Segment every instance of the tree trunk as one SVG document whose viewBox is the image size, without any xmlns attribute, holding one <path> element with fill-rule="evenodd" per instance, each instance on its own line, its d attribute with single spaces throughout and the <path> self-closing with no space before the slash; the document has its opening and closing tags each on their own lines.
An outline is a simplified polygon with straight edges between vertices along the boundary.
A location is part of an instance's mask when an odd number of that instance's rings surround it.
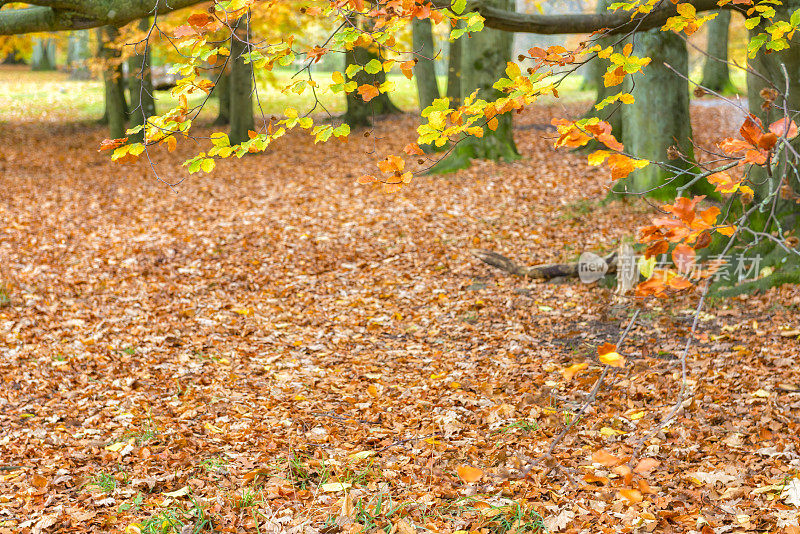
<svg viewBox="0 0 800 534">
<path fill-rule="evenodd" d="M 729 29 L 731 14 L 729 10 L 720 10 L 716 18 L 707 23 L 708 30 L 707 55 L 705 61 L 701 86 L 718 93 L 731 93 L 737 91 L 729 78 L 728 53 Z"/>
<path fill-rule="evenodd" d="M 217 78 L 215 86 L 213 89 L 212 94 L 218 99 L 219 107 L 218 115 L 214 122 L 217 125 L 225 125 L 230 123 L 230 108 L 231 104 L 230 91 L 230 73 L 228 68 L 217 71 Z"/>
<path fill-rule="evenodd" d="M 462 54 L 463 46 L 466 36 L 463 36 L 449 44 L 447 85 L 446 95 L 450 103 L 451 108 L 457 108 L 461 103 L 461 85 L 462 63 Z M 458 27 L 463 27 L 463 21 L 458 20 Z"/>
<path fill-rule="evenodd" d="M 119 58 L 119 52 L 106 45 L 115 40 L 120 33 L 115 26 L 105 26 L 97 29 L 99 48 L 98 54 L 104 63 L 103 77 L 105 92 L 105 120 L 108 124 L 111 138 L 120 138 L 125 136 L 125 123 L 127 115 L 127 105 L 125 100 L 123 75 Z"/>
<path fill-rule="evenodd" d="M 441 98 L 433 59 L 435 52 L 431 19 L 414 19 L 412 23 L 413 49 L 416 54 L 417 63 L 414 68 L 414 72 L 417 88 L 420 112 L 433 104 L 434 100 Z M 426 152 L 432 152 L 435 148 L 431 145 L 424 145 L 420 147 Z"/>
<path fill-rule="evenodd" d="M 605 87 L 603 76 L 608 65 L 608 61 L 595 57 L 589 66 L 594 68 L 589 72 L 593 80 L 589 83 L 596 88 L 597 94 L 595 102 L 584 116 L 589 117 L 597 117 L 609 123 L 612 128 L 612 132 L 618 140 L 623 138 L 623 122 L 622 118 L 624 105 L 619 102 L 606 106 L 600 111 L 594 106 L 609 97 L 631 88 L 625 83 L 611 87 Z M 598 44 L 605 49 L 610 46 L 614 46 L 615 52 L 621 52 L 626 41 L 621 42 L 619 37 L 610 36 L 598 40 Z M 608 7 L 614 2 L 610 0 L 598 0 L 597 13 L 608 13 Z M 597 142 L 593 141 L 586 147 L 586 151 L 601 148 Z"/>
<path fill-rule="evenodd" d="M 70 32 L 68 39 L 68 46 L 66 63 L 70 73 L 70 79 L 75 80 L 86 80 L 90 78 L 91 74 L 87 65 L 87 61 L 91 54 L 89 44 L 89 30 L 78 31 Z"/>
<path fill-rule="evenodd" d="M 507 62 L 511 61 L 513 33 L 485 28 L 467 38 L 462 47 L 461 101 L 478 89 L 478 98 L 492 101 L 504 94 L 492 87 L 498 79 L 505 77 Z M 508 113 L 496 117 L 500 123 L 494 132 L 485 126 L 483 137 L 468 136 L 459 141 L 447 156 L 432 168 L 431 172 L 449 172 L 468 167 L 472 159 L 482 159 L 512 161 L 519 157 L 513 138 L 513 128 L 512 115 Z M 492 0 L 488 3 L 493 7 L 504 9 L 514 9 L 514 2 L 507 0 Z"/>
<path fill-rule="evenodd" d="M 651 61 L 635 79 L 632 93 L 635 99 L 633 104 L 625 105 L 622 122 L 623 142 L 627 152 L 638 158 L 668 164 L 668 170 L 654 163 L 632 173 L 625 179 L 615 185 L 612 192 L 646 192 L 647 196 L 667 200 L 675 197 L 677 187 L 691 179 L 690 171 L 695 170 L 689 109 L 689 91 L 687 79 L 680 76 L 688 76 L 688 55 L 685 41 L 678 35 L 656 29 L 636 34 L 634 53 L 641 57 L 650 57 Z M 692 190 L 701 194 L 712 194 L 714 189 L 698 183 Z M 669 161 L 667 153 L 670 146 L 676 146 L 682 157 Z M 664 65 L 670 65 L 678 74 Z"/>
<path fill-rule="evenodd" d="M 151 63 L 149 46 L 145 48 L 145 42 L 137 46 L 136 53 L 128 59 L 129 95 L 131 112 L 130 117 L 132 127 L 146 124 L 147 119 L 155 114 L 155 104 L 153 94 L 153 88 L 150 69 Z M 150 29 L 150 20 L 144 17 L 139 23 L 139 29 L 146 32 Z M 144 141 L 144 130 L 131 136 L 132 140 L 139 142 Z"/>
<path fill-rule="evenodd" d="M 48 38 L 35 38 L 33 44 L 33 50 L 31 62 L 32 70 L 37 71 L 49 71 L 56 70 L 56 43 L 54 39 Z"/>
<path fill-rule="evenodd" d="M 401 113 L 400 109 L 393 104 L 386 93 L 381 93 L 368 102 L 364 102 L 361 96 L 356 90 L 346 95 L 347 110 L 342 120 L 352 127 L 366 127 L 371 126 L 373 118 L 384 115 Z M 345 67 L 352 65 L 364 66 L 372 59 L 382 59 L 378 53 L 363 47 L 356 47 L 345 52 Z M 386 75 L 383 69 L 374 74 L 369 74 L 365 70 L 361 70 L 352 77 L 347 77 L 348 81 L 353 80 L 360 86 L 366 84 L 378 87 L 386 81 Z"/>
<path fill-rule="evenodd" d="M 245 63 L 243 55 L 250 51 L 249 38 L 249 14 L 240 18 L 236 26 L 235 34 L 232 39 L 231 49 L 230 100 L 230 143 L 236 144 L 249 140 L 248 132 L 255 129 L 255 120 L 253 108 L 253 68 L 252 63 Z"/>
<path fill-rule="evenodd" d="M 774 269 L 760 279 L 743 282 L 733 276 L 728 280 L 721 280 L 716 286 L 736 286 L 718 291 L 719 295 L 726 296 L 768 289 L 786 283 L 800 284 L 800 247 L 786 241 L 782 242 L 792 253 L 763 236 L 768 235 L 781 239 L 789 236 L 800 237 L 800 187 L 797 172 L 797 158 L 790 155 L 787 162 L 786 150 L 782 150 L 773 163 L 771 176 L 761 167 L 752 166 L 749 170 L 748 177 L 755 194 L 752 206 L 760 206 L 749 218 L 748 229 L 762 233 L 759 244 L 755 242 L 754 236 L 748 232 L 740 233 L 736 245 L 747 260 L 757 265 L 756 276 L 763 268 Z M 774 87 L 767 84 L 762 77 L 748 73 L 748 100 L 751 113 L 760 118 L 766 129 L 774 121 L 784 117 L 784 106 L 788 108 L 790 117 L 800 106 L 800 39 L 796 36 L 790 42 L 789 48 L 766 54 L 763 46 L 756 57 L 748 60 L 748 66 L 761 75 L 771 81 Z M 800 7 L 800 0 L 787 0 L 783 6 L 776 6 L 777 15 L 771 22 L 789 20 L 790 14 Z M 762 90 L 776 89 L 783 93 L 789 83 L 786 103 L 780 95 L 768 109 L 762 108 Z M 750 31 L 750 38 L 765 31 L 763 24 Z M 796 150 L 800 148 L 800 138 L 795 138 L 792 144 Z"/>
<path fill-rule="evenodd" d="M 435 70 L 434 57 L 436 53 L 432 29 L 432 22 L 428 19 L 421 20 L 415 18 L 412 23 L 413 49 L 416 54 L 417 63 L 414 68 L 414 73 L 416 80 L 420 111 L 431 105 L 435 99 L 441 98 Z"/>
</svg>

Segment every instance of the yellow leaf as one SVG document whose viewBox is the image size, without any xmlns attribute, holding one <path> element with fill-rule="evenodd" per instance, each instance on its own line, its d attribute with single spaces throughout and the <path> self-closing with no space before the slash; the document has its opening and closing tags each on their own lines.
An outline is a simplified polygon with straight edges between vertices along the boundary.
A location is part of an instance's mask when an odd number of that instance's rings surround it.
<svg viewBox="0 0 800 534">
<path fill-rule="evenodd" d="M 614 351 L 599 356 L 599 360 L 603 363 L 610 366 L 619 368 L 624 367 L 625 363 L 625 358 L 615 351 Z"/>
<path fill-rule="evenodd" d="M 519 66 L 513 62 L 507 62 L 506 73 L 509 78 L 513 80 L 521 75 L 521 71 Z"/>
<path fill-rule="evenodd" d="M 324 492 L 334 492 L 343 491 L 349 489 L 353 485 L 350 483 L 332 482 L 334 483 L 321 484 L 320 489 Z"/>
<path fill-rule="evenodd" d="M 467 465 L 461 465 L 457 467 L 457 473 L 460 479 L 467 483 L 473 483 L 478 481 L 483 476 L 483 472 L 481 469 L 477 468 Z"/>
<path fill-rule="evenodd" d="M 588 164 L 595 166 L 602 164 L 607 158 L 610 154 L 610 152 L 605 150 L 598 150 L 588 155 Z"/>
<path fill-rule="evenodd" d="M 112 452 L 118 452 L 123 449 L 126 445 L 126 442 L 116 442 L 116 443 L 109 445 L 105 447 L 105 450 Z"/>
<path fill-rule="evenodd" d="M 588 368 L 588 362 L 582 362 L 584 363 L 575 364 L 568 367 L 561 371 L 566 381 L 570 381 L 575 375 L 584 370 Z"/>
<path fill-rule="evenodd" d="M 214 433 L 224 433 L 224 430 L 208 422 L 206 422 L 204 426 L 209 432 Z"/>
<path fill-rule="evenodd" d="M 367 392 L 371 397 L 376 398 L 379 396 L 379 392 L 374 384 L 368 385 Z"/>
</svg>

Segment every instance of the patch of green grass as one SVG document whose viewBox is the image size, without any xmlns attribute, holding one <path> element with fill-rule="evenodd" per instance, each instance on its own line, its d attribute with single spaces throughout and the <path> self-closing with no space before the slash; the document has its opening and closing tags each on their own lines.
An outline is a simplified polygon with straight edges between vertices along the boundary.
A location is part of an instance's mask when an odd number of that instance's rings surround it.
<svg viewBox="0 0 800 534">
<path fill-rule="evenodd" d="M 537 431 L 539 429 L 537 421 L 518 420 L 502 428 L 496 430 L 491 433 L 494 434 L 506 434 L 518 430 L 525 433 Z"/>
<path fill-rule="evenodd" d="M 7 284 L 0 282 L 0 308 L 9 307 L 12 302 L 10 294 L 10 290 Z"/>
<path fill-rule="evenodd" d="M 139 492 L 128 502 L 123 503 L 118 507 L 118 512 L 123 512 L 129 510 L 133 512 L 137 512 L 141 507 L 144 498 L 143 493 Z"/>
<path fill-rule="evenodd" d="M 105 473 L 101 473 L 92 478 L 87 486 L 96 486 L 101 490 L 106 493 L 111 494 L 116 490 L 118 482 L 116 478 L 109 474 Z"/>
<path fill-rule="evenodd" d="M 582 199 L 575 202 L 565 205 L 559 217 L 563 220 L 573 220 L 587 215 L 597 208 L 597 203 L 594 201 L 586 199 Z"/>
<path fill-rule="evenodd" d="M 214 532 L 214 523 L 213 519 L 206 511 L 204 506 L 194 498 L 187 510 L 182 510 L 177 507 L 166 508 L 151 516 L 139 524 L 140 529 L 142 534 L 176 534 L 183 533 L 184 526 L 191 525 L 191 534 L 197 534 L 205 532 Z"/>
<path fill-rule="evenodd" d="M 306 489 L 314 485 L 326 483 L 330 478 L 331 474 L 331 470 L 324 460 L 320 462 L 318 467 L 311 463 L 318 463 L 307 456 L 295 454 L 288 462 L 289 475 L 289 479 L 294 485 L 300 489 Z"/>
<path fill-rule="evenodd" d="M 208 473 L 220 472 L 225 470 L 229 462 L 222 457 L 216 456 L 218 457 L 209 458 L 204 460 L 200 462 L 199 467 Z"/>
<path fill-rule="evenodd" d="M 148 417 L 134 430 L 129 431 L 124 434 L 122 438 L 124 440 L 134 438 L 139 446 L 140 445 L 156 441 L 160 438 L 161 432 L 157 425 L 149 414 Z"/>
<path fill-rule="evenodd" d="M 472 518 L 472 523 L 464 530 L 486 532 L 493 534 L 538 533 L 546 532 L 542 516 L 534 511 L 523 507 L 520 503 L 507 499 L 502 499 L 503 503 L 491 504 L 479 496 L 460 499 L 454 502 L 451 509 L 445 512 L 449 515 L 456 515 L 462 518 Z"/>
</svg>

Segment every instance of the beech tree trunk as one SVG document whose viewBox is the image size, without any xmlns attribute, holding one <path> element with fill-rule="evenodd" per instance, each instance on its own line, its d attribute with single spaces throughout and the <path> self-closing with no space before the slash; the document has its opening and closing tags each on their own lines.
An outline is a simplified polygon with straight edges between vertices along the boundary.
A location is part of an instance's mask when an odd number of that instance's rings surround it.
<svg viewBox="0 0 800 534">
<path fill-rule="evenodd" d="M 793 236 L 800 236 L 800 177 L 797 173 L 797 158 L 790 155 L 788 163 L 785 149 L 774 160 L 771 177 L 763 167 L 751 167 L 748 175 L 754 194 L 753 204 L 746 207 L 759 206 L 749 218 L 748 229 L 762 233 L 759 244 L 750 232 L 740 232 L 737 243 L 747 258 L 757 262 L 758 270 L 769 269 L 770 273 L 756 280 L 739 283 L 737 279 L 719 282 L 719 286 L 736 286 L 719 291 L 719 295 L 732 295 L 768 289 L 786 283 L 800 284 L 800 247 L 787 241 L 781 246 L 763 236 L 768 235 L 781 240 Z M 800 107 L 800 39 L 795 35 L 787 49 L 766 54 L 763 46 L 755 58 L 748 60 L 748 66 L 774 84 L 770 86 L 762 77 L 748 73 L 748 100 L 751 113 L 760 118 L 765 128 L 775 121 L 784 117 L 784 107 L 788 108 L 790 116 Z M 800 7 L 800 0 L 786 0 L 783 6 L 776 6 L 777 15 L 772 22 L 789 19 L 791 13 Z M 787 102 L 780 96 L 769 106 L 762 107 L 769 90 L 777 88 L 782 94 L 789 83 Z M 765 31 L 765 23 L 750 31 L 751 38 Z M 800 148 L 800 138 L 795 138 L 792 144 L 796 150 Z"/>
<path fill-rule="evenodd" d="M 607 60 L 595 57 L 588 66 L 590 69 L 585 84 L 596 89 L 597 93 L 596 99 L 592 106 L 586 111 L 585 117 L 597 117 L 609 123 L 612 128 L 612 132 L 617 139 L 623 139 L 623 121 L 622 117 L 625 107 L 621 102 L 605 106 L 602 110 L 598 110 L 595 106 L 607 98 L 630 88 L 628 82 L 610 88 L 605 86 L 603 77 L 609 64 Z M 598 44 L 604 48 L 615 45 L 615 52 L 621 52 L 626 41 L 621 42 L 619 37 L 610 36 L 598 40 Z M 597 14 L 608 13 L 608 7 L 614 2 L 611 0 L 598 0 L 597 9 Z M 593 151 L 602 148 L 598 142 L 593 140 L 582 150 Z"/>
<path fill-rule="evenodd" d="M 104 120 L 108 123 L 111 138 L 120 138 L 125 136 L 125 123 L 127 116 L 127 104 L 125 99 L 123 74 L 119 60 L 119 51 L 111 48 L 106 44 L 115 40 L 120 33 L 115 26 L 105 26 L 97 29 L 99 48 L 98 55 L 104 63 L 103 77 L 105 92 L 105 113 Z"/>
<path fill-rule="evenodd" d="M 35 38 L 33 44 L 33 51 L 31 59 L 31 66 L 33 71 L 51 71 L 56 69 L 56 43 L 54 39 L 46 38 Z"/>
<path fill-rule="evenodd" d="M 449 44 L 447 83 L 446 95 L 450 103 L 450 108 L 455 108 L 459 106 L 461 102 L 461 84 L 463 43 L 467 37 L 463 36 Z M 463 27 L 463 21 L 458 21 L 458 27 Z"/>
<path fill-rule="evenodd" d="M 634 53 L 641 57 L 650 57 L 651 61 L 635 79 L 633 92 L 635 103 L 624 106 L 622 130 L 622 140 L 627 151 L 638 158 L 668 164 L 668 170 L 653 163 L 632 173 L 628 178 L 615 185 L 613 192 L 627 191 L 640 193 L 647 191 L 646 196 L 663 199 L 674 198 L 677 187 L 687 182 L 692 177 L 686 172 L 695 169 L 693 149 L 690 139 L 692 134 L 689 113 L 689 91 L 687 79 L 680 76 L 688 76 L 688 55 L 686 45 L 681 37 L 671 32 L 663 32 L 657 29 L 636 34 Z M 677 159 L 668 160 L 667 152 L 670 146 L 676 146 L 682 157 Z M 704 194 L 714 190 L 706 185 L 698 187 Z"/>
<path fill-rule="evenodd" d="M 230 91 L 230 74 L 229 70 L 226 66 L 222 71 L 218 72 L 215 86 L 213 89 L 213 95 L 218 99 L 219 107 L 218 115 L 214 122 L 217 125 L 225 125 L 230 123 L 230 108 L 231 104 Z"/>
<path fill-rule="evenodd" d="M 386 93 L 381 93 L 368 102 L 364 102 L 361 96 L 356 90 L 346 95 L 347 110 L 342 120 L 352 127 L 367 127 L 372 125 L 373 118 L 384 115 L 401 113 L 401 110 L 394 105 Z M 363 47 L 357 47 L 345 52 L 345 68 L 351 65 L 365 66 L 372 59 L 382 59 L 378 53 Z M 382 70 L 374 74 L 370 74 L 362 70 L 347 80 L 355 80 L 359 86 L 367 84 L 377 87 L 386 82 L 386 73 Z"/>
<path fill-rule="evenodd" d="M 252 63 L 245 63 L 243 55 L 249 52 L 249 15 L 245 15 L 237 22 L 235 34 L 232 39 L 231 52 L 230 95 L 230 132 L 229 137 L 232 144 L 237 144 L 249 139 L 248 132 L 255 129 L 255 120 L 253 108 L 253 70 Z"/>
<path fill-rule="evenodd" d="M 729 29 L 731 14 L 729 10 L 720 10 L 716 18 L 707 23 L 708 30 L 707 55 L 705 60 L 701 85 L 706 88 L 719 93 L 726 93 L 735 92 L 735 88 L 730 79 L 729 67 L 727 63 L 728 53 Z"/>
<path fill-rule="evenodd" d="M 418 61 L 414 68 L 414 73 L 416 82 L 420 112 L 433 104 L 434 100 L 441 98 L 433 59 L 436 52 L 433 39 L 432 22 L 428 19 L 422 20 L 414 19 L 412 23 L 413 51 L 418 55 L 414 58 Z M 420 147 L 426 152 L 434 151 L 433 145 L 424 145 Z"/>
<path fill-rule="evenodd" d="M 416 54 L 417 63 L 414 68 L 420 111 L 431 105 L 435 99 L 441 98 L 433 59 L 436 53 L 433 37 L 432 22 L 428 19 L 421 20 L 415 18 L 412 23 L 412 31 L 413 49 Z"/>
<path fill-rule="evenodd" d="M 87 65 L 87 61 L 91 55 L 89 44 L 89 30 L 79 31 L 71 32 L 68 38 L 67 55 L 66 63 L 70 73 L 70 79 L 75 80 L 85 80 L 90 78 L 91 74 Z"/>
<path fill-rule="evenodd" d="M 130 107 L 131 111 L 130 116 L 131 126 L 144 125 L 149 117 L 155 115 L 155 105 L 150 67 L 151 66 L 150 49 L 142 43 L 136 53 L 128 59 L 128 73 L 129 79 L 128 83 Z M 148 18 L 140 19 L 139 26 L 140 30 L 147 32 L 151 26 Z M 131 139 L 140 142 L 144 139 L 144 131 L 132 135 Z"/>
<path fill-rule="evenodd" d="M 494 100 L 503 94 L 492 87 L 497 80 L 505 76 L 506 63 L 511 61 L 513 37 L 513 33 L 485 28 L 469 37 L 463 36 L 461 86 L 461 96 L 462 100 L 478 89 L 478 98 Z M 512 161 L 519 157 L 513 138 L 513 124 L 511 114 L 507 113 L 497 117 L 499 124 L 495 132 L 484 126 L 484 137 L 467 136 L 459 142 L 448 155 L 431 169 L 432 172 L 449 172 L 468 167 L 472 159 L 482 159 Z M 490 5 L 502 9 L 514 9 L 514 2 L 507 0 L 491 0 Z"/>
</svg>

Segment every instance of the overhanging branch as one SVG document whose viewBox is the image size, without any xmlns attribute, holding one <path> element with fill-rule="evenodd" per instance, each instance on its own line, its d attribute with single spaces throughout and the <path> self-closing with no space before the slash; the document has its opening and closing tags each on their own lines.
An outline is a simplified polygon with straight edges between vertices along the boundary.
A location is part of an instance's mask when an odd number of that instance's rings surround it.
<svg viewBox="0 0 800 534">
<path fill-rule="evenodd" d="M 108 25 L 120 26 L 134 20 L 154 15 L 157 10 L 159 15 L 204 2 L 202 0 L 107 0 L 103 1 L 83 0 L 35 0 L 36 7 L 0 11 L 0 35 L 11 35 L 38 32 L 53 32 L 85 29 Z"/>
<path fill-rule="evenodd" d="M 468 4 L 467 10 L 476 11 L 486 19 L 484 23 L 486 27 L 510 32 L 544 34 L 574 34 L 589 33 L 606 28 L 610 34 L 624 34 L 636 31 L 642 31 L 662 26 L 668 18 L 678 15 L 676 5 L 667 0 L 662 0 L 650 13 L 636 15 L 632 20 L 629 11 L 622 11 L 594 14 L 537 15 L 520 13 L 498 9 L 477 1 Z M 697 12 L 709 11 L 721 9 L 737 9 L 731 4 L 721 7 L 717 5 L 717 0 L 693 0 L 686 2 L 694 6 Z M 440 7 L 450 7 L 446 0 L 440 0 L 434 4 Z"/>
</svg>

